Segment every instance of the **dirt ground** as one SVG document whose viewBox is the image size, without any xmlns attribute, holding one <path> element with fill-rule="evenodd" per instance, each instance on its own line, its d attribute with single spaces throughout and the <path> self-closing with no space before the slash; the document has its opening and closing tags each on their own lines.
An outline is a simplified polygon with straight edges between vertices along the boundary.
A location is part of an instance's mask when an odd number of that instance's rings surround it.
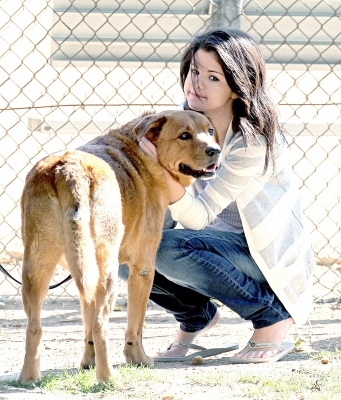
<svg viewBox="0 0 341 400">
<path fill-rule="evenodd" d="M 287 371 L 297 370 L 302 366 L 309 368 L 322 362 L 310 359 L 308 353 L 323 350 L 334 351 L 335 347 L 341 348 L 341 304 L 337 301 L 325 303 L 316 303 L 311 318 L 311 326 L 293 326 L 285 341 L 302 340 L 301 351 L 289 354 L 282 361 L 275 363 L 236 365 L 228 364 L 228 359 L 234 352 L 222 354 L 205 360 L 201 366 L 193 366 L 190 362 L 182 363 L 156 364 L 154 369 L 167 370 L 169 386 L 163 384 L 155 398 L 176 400 L 197 398 L 214 399 L 226 399 L 243 397 L 223 397 L 228 395 L 221 392 L 218 396 L 214 388 L 200 389 L 200 396 L 197 395 L 198 388 L 194 385 L 189 385 L 185 378 L 190 375 L 200 373 L 200 369 L 206 371 L 210 369 L 218 374 L 231 371 L 245 373 L 261 374 L 265 372 L 279 375 Z M 42 315 L 43 331 L 43 340 L 41 366 L 42 372 L 53 371 L 74 370 L 78 367 L 83 351 L 83 328 L 78 300 L 70 297 L 60 297 L 55 300 L 50 298 L 45 299 Z M 23 310 L 20 297 L 1 296 L 0 305 L 0 380 L 15 378 L 19 374 L 23 360 L 25 345 L 26 316 Z M 217 326 L 198 340 L 196 344 L 215 347 L 231 342 L 237 342 L 241 347 L 246 344 L 252 333 L 251 323 L 243 320 L 237 315 L 225 307 L 221 307 L 221 320 Z M 174 337 L 177 327 L 175 320 L 151 301 L 148 306 L 144 336 L 144 347 L 147 354 L 152 355 L 159 349 L 164 350 Z M 117 302 L 120 310 L 113 312 L 110 321 L 110 355 L 114 366 L 124 363 L 123 348 L 126 319 L 126 303 L 125 296 L 122 292 Z M 43 396 L 18 388 L 0 392 L 0 399 L 35 399 Z M 326 369 L 339 364 L 341 371 L 341 361 L 331 361 Z M 85 395 L 81 398 L 92 398 Z M 53 398 L 50 394 L 45 397 Z"/>
</svg>

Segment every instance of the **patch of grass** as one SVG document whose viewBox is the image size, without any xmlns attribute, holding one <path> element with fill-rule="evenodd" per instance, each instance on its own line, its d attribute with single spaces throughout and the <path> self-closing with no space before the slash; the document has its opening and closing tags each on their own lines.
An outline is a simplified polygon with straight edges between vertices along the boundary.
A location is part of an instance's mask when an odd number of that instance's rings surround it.
<svg viewBox="0 0 341 400">
<path fill-rule="evenodd" d="M 278 376 L 272 375 L 244 375 L 228 372 L 221 374 L 212 373 L 193 376 L 189 378 L 197 385 L 215 387 L 220 386 L 229 388 L 230 393 L 243 394 L 243 398 L 275 400 L 291 399 L 322 400 L 336 400 L 340 398 L 340 384 L 341 374 L 338 368 L 319 369 L 311 369 L 307 370 L 303 368 L 299 370 L 294 370 L 290 373 L 286 373 Z"/>
<path fill-rule="evenodd" d="M 340 373 L 335 369 L 329 369 L 328 371 L 314 370 L 306 370 L 302 369 L 279 377 L 264 376 L 253 376 L 241 378 L 239 382 L 246 384 L 248 397 L 264 398 L 276 400 L 291 398 L 295 395 L 298 398 L 313 400 L 326 400 L 337 399 L 339 396 L 339 387 Z"/>
<path fill-rule="evenodd" d="M 12 379 L 8 380 L 1 380 L 0 383 L 0 393 L 6 389 L 11 388 L 16 388 L 21 387 L 19 388 L 30 389 L 35 387 L 31 384 L 19 384 L 16 380 Z"/>
<path fill-rule="evenodd" d="M 33 384 L 20 384 L 14 380 L 0 381 L 0 389 L 13 388 L 39 389 L 44 392 L 74 394 L 80 394 L 99 393 L 112 394 L 126 389 L 136 390 L 134 387 L 138 388 L 143 382 L 159 384 L 163 382 L 165 378 L 165 374 L 159 371 L 154 370 L 148 367 L 140 367 L 123 365 L 118 367 L 117 372 L 117 376 L 112 377 L 107 383 L 97 383 L 96 378 L 95 370 L 91 369 L 87 371 L 79 370 L 75 373 L 66 371 L 60 374 L 45 374 L 40 382 Z"/>
<path fill-rule="evenodd" d="M 105 390 L 107 385 L 110 387 L 117 388 L 116 380 L 112 379 L 106 384 L 101 383 L 97 383 L 95 375 L 95 371 L 96 370 L 92 369 L 88 371 L 79 370 L 73 374 L 66 371 L 61 374 L 55 375 L 45 375 L 41 381 L 35 385 L 44 391 L 55 393 L 66 392 L 70 394 L 85 393 L 97 393 Z"/>
<path fill-rule="evenodd" d="M 171 392 L 170 398 L 174 399 L 173 391 L 180 393 L 186 398 L 186 393 L 203 393 L 208 399 L 211 392 L 222 394 L 221 399 L 242 398 L 256 400 L 340 400 L 340 388 L 341 372 L 339 358 L 335 359 L 335 366 L 332 362 L 327 365 L 317 362 L 312 367 L 302 366 L 298 369 L 268 369 L 250 373 L 245 373 L 248 369 L 241 369 L 237 370 L 228 368 L 209 370 L 192 368 L 175 371 L 171 374 L 166 370 L 160 370 L 147 367 L 141 367 L 122 365 L 116 369 L 117 374 L 108 383 L 102 384 L 97 383 L 94 369 L 87 371 L 80 370 L 73 372 L 66 371 L 59 374 L 45 374 L 40 382 L 30 385 L 20 385 L 15 381 L 0 381 L 0 393 L 4 389 L 25 388 L 48 395 L 52 393 L 64 396 L 73 395 L 75 398 L 93 396 L 88 398 L 107 398 L 125 400 L 129 398 L 145 400 L 169 398 L 164 393 Z M 328 354 L 329 360 L 340 355 L 340 350 L 336 352 L 322 352 L 313 355 L 323 360 Z"/>
<path fill-rule="evenodd" d="M 341 348 L 337 347 L 335 347 L 335 351 L 330 351 L 322 350 L 316 353 L 310 353 L 309 357 L 314 360 L 326 360 L 330 361 L 337 360 L 341 360 Z"/>
<path fill-rule="evenodd" d="M 150 367 L 146 366 L 136 366 L 123 364 L 117 368 L 124 379 L 128 381 L 138 382 L 143 381 L 148 381 L 151 383 L 158 383 L 163 382 L 166 378 L 166 373 L 159 370 L 156 370 Z"/>
<path fill-rule="evenodd" d="M 226 387 L 224 386 L 230 387 L 235 381 L 234 377 L 228 372 L 223 372 L 217 373 L 216 371 L 207 373 L 200 371 L 200 372 L 194 375 L 188 377 L 189 380 L 194 383 L 200 386 L 211 387 L 218 387 L 216 386 Z"/>
</svg>

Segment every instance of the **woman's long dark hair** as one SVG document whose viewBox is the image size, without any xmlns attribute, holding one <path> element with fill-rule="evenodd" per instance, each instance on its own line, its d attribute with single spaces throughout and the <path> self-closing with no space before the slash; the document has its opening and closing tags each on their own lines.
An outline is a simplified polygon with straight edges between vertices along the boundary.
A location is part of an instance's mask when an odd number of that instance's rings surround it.
<svg viewBox="0 0 341 400">
<path fill-rule="evenodd" d="M 246 146 L 250 145 L 262 135 L 266 138 L 266 153 L 264 171 L 268 169 L 269 161 L 275 166 L 275 157 L 274 150 L 276 132 L 281 132 L 276 108 L 270 96 L 266 82 L 266 75 L 265 62 L 258 44 L 246 33 L 238 29 L 218 27 L 220 28 L 211 28 L 204 32 L 196 34 L 186 48 L 180 66 L 180 81 L 183 90 L 186 78 L 192 66 L 196 66 L 195 54 L 199 49 L 209 52 L 216 52 L 227 82 L 232 91 L 239 97 L 232 102 L 233 119 L 232 128 L 235 133 L 239 131 L 242 133 Z M 184 108 L 188 108 L 187 103 Z"/>
</svg>

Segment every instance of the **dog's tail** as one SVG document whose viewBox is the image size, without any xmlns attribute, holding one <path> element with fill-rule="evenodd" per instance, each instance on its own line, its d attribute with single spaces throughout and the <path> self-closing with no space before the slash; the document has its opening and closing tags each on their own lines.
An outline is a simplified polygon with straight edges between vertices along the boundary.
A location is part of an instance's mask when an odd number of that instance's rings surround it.
<svg viewBox="0 0 341 400">
<path fill-rule="evenodd" d="M 108 276 L 112 272 L 113 264 L 116 263 L 118 269 L 118 255 L 119 247 L 123 234 L 123 228 L 120 203 L 120 193 L 114 172 L 104 161 L 90 154 L 78 152 L 70 152 L 65 155 L 66 162 L 62 162 L 56 169 L 55 185 L 63 216 L 63 229 L 66 257 L 71 273 L 80 292 L 84 297 L 85 301 L 89 302 L 93 300 L 97 288 L 105 287 Z"/>
</svg>

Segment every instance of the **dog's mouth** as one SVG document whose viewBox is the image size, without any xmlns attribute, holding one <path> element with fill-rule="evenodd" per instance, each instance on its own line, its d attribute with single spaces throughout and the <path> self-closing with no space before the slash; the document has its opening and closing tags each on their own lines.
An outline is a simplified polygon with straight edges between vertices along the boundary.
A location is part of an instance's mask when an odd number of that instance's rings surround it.
<svg viewBox="0 0 341 400">
<path fill-rule="evenodd" d="M 179 163 L 179 170 L 182 174 L 192 176 L 193 178 L 200 179 L 207 179 L 212 177 L 215 175 L 217 168 L 218 170 L 218 165 L 214 163 L 203 169 L 198 170 L 194 169 L 183 163 Z"/>
</svg>

